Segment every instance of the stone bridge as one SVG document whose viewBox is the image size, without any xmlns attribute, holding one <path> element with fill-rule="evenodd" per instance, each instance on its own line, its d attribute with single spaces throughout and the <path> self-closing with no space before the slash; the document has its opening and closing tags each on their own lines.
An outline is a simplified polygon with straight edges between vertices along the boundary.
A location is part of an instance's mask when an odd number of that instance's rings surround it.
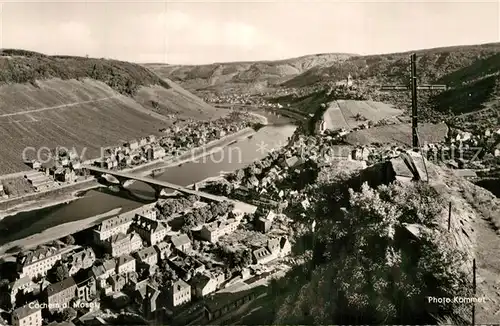
<svg viewBox="0 0 500 326">
<path fill-rule="evenodd" d="M 218 196 L 199 191 L 197 186 L 195 183 L 194 189 L 192 189 L 172 183 L 138 175 L 132 173 L 105 169 L 92 166 L 84 166 L 83 168 L 89 171 L 92 175 L 105 177 L 106 175 L 114 177 L 122 187 L 126 187 L 133 180 L 142 182 L 152 187 L 155 191 L 157 199 L 159 197 L 163 189 L 172 189 L 184 193 L 198 196 L 207 199 L 220 202 L 230 200 L 227 198 L 222 196 Z"/>
</svg>

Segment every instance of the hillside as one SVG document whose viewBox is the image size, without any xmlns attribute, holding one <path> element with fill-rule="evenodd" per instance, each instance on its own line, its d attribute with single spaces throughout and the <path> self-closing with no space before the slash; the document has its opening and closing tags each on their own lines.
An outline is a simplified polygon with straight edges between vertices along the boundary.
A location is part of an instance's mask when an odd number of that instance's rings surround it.
<svg viewBox="0 0 500 326">
<path fill-rule="evenodd" d="M 453 87 L 461 81 L 456 77 L 460 76 L 463 81 L 470 80 L 468 77 L 485 75 L 483 62 L 489 62 L 487 69 L 490 73 L 494 71 L 498 72 L 498 69 L 492 69 L 492 63 L 497 61 L 491 56 L 496 56 L 500 50 L 500 43 L 494 43 L 480 45 L 448 47 L 442 48 L 428 49 L 399 53 L 363 56 L 353 56 L 342 62 L 327 63 L 313 67 L 283 84 L 288 87 L 303 87 L 321 81 L 344 80 L 349 73 L 356 80 L 377 84 L 387 83 L 392 84 L 408 84 L 409 70 L 409 55 L 414 52 L 417 54 L 417 78 L 420 83 L 446 83 Z M 467 73 L 455 73 L 461 69 L 466 69 Z"/>
<path fill-rule="evenodd" d="M 494 128 L 500 126 L 500 113 L 498 102 L 500 95 L 499 89 L 500 61 L 500 43 L 442 48 L 415 51 L 417 55 L 417 73 L 418 83 L 425 84 L 447 84 L 451 89 L 443 92 L 437 91 L 420 91 L 418 100 L 421 113 L 424 119 L 435 121 L 453 117 L 451 124 L 469 130 L 485 128 Z M 348 74 L 352 76 L 356 85 L 371 99 L 392 104 L 401 109 L 408 109 L 411 104 L 410 98 L 407 92 L 379 91 L 380 85 L 401 84 L 407 84 L 409 75 L 409 56 L 411 52 L 369 56 L 352 57 L 342 62 L 329 63 L 316 66 L 286 82 L 281 85 L 288 88 L 298 88 L 309 87 L 344 80 Z"/>
<path fill-rule="evenodd" d="M 435 324 L 435 317 L 452 317 L 455 323 L 464 324 L 470 322 L 471 304 L 429 304 L 428 296 L 442 297 L 471 296 L 471 258 L 476 257 L 478 286 L 477 297 L 488 297 L 486 302 L 476 304 L 476 323 L 498 323 L 498 302 L 500 295 L 497 289 L 497 274 L 500 270 L 498 256 L 500 245 L 498 235 L 489 225 L 498 225 L 500 201 L 490 193 L 462 179 L 455 177 L 451 171 L 428 163 L 430 182 L 398 182 L 373 188 L 358 185 L 363 179 L 363 173 L 349 175 L 337 167 L 323 169 L 310 191 L 312 204 L 306 215 L 317 222 L 314 258 L 307 270 L 313 267 L 313 272 L 305 273 L 301 267 L 287 279 L 275 281 L 269 293 L 280 293 L 274 302 L 275 324 Z M 447 208 L 450 201 L 452 205 L 451 229 L 447 230 Z M 346 191 L 350 186 L 356 191 Z"/>
<path fill-rule="evenodd" d="M 151 69 L 160 76 L 169 78 L 190 90 L 240 91 L 245 92 L 260 92 L 268 87 L 275 86 L 308 70 L 313 67 L 331 62 L 342 61 L 353 55 L 348 54 L 333 53 L 325 54 L 309 55 L 290 59 L 275 61 L 245 62 L 217 63 L 206 65 L 179 65 L 150 64 L 144 65 Z"/>
<path fill-rule="evenodd" d="M 23 150 L 28 147 L 34 147 L 30 154 L 33 156 L 36 150 L 43 148 L 53 149 L 57 146 L 74 147 L 88 159 L 97 157 L 100 153 L 101 146 L 117 145 L 134 138 L 158 133 L 160 129 L 172 123 L 177 119 L 211 119 L 224 115 L 226 111 L 214 108 L 168 79 L 162 79 L 143 67 L 135 64 L 111 60 L 68 57 L 55 57 L 19 50 L 4 50 L 0 59 L 0 134 L 2 141 L 0 167 L 0 174 L 19 172 L 27 169 L 22 156 Z"/>
<path fill-rule="evenodd" d="M 279 61 L 242 63 L 228 63 L 198 66 L 166 66 L 152 65 L 151 67 L 162 76 L 167 76 L 195 92 L 230 92 L 236 94 L 244 94 L 276 91 L 286 89 L 309 94 L 335 82 L 344 81 L 349 74 L 353 77 L 354 85 L 360 89 L 366 99 L 387 103 L 403 110 L 409 109 L 411 102 L 408 92 L 379 91 L 381 85 L 400 84 L 407 84 L 409 76 L 409 54 L 417 52 L 417 76 L 419 84 L 434 83 L 445 84 L 453 88 L 447 91 L 419 91 L 419 105 L 422 118 L 427 121 L 436 122 L 452 118 L 450 124 L 469 130 L 500 127 L 500 111 L 498 106 L 500 63 L 500 43 L 492 43 L 478 45 L 445 47 L 389 54 L 361 56 L 351 55 L 330 57 L 326 54 Z M 300 62 L 300 68 L 295 67 Z"/>
</svg>

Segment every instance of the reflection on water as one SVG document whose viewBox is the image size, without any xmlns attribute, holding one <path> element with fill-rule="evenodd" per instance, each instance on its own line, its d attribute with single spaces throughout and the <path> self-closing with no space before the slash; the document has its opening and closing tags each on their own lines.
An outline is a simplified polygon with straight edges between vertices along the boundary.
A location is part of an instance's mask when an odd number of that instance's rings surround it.
<svg viewBox="0 0 500 326">
<path fill-rule="evenodd" d="M 146 203 L 154 201 L 155 195 L 154 190 L 149 186 L 140 182 L 134 182 L 128 187 L 128 191 L 119 190 L 105 187 L 86 192 L 82 197 L 69 203 L 29 212 L 21 213 L 6 217 L 0 221 L 0 245 L 12 241 L 23 238 L 61 224 L 86 218 L 106 212 L 121 207 L 123 212 L 136 208 Z M 212 176 L 217 176 L 223 171 L 233 171 L 267 155 L 267 151 L 259 151 L 263 142 L 268 150 L 284 144 L 295 130 L 295 126 L 289 125 L 280 125 L 278 126 L 266 126 L 259 130 L 251 139 L 247 138 L 241 140 L 206 157 L 175 167 L 169 168 L 162 173 L 156 174 L 154 178 L 185 186 L 192 184 Z M 288 122 L 281 117 L 270 116 L 270 122 Z"/>
</svg>

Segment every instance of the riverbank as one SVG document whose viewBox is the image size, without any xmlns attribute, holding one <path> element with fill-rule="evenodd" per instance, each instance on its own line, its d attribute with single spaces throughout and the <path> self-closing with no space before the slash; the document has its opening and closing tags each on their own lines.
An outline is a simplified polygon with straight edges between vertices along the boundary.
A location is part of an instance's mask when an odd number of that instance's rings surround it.
<svg viewBox="0 0 500 326">
<path fill-rule="evenodd" d="M 25 238 L 11 242 L 0 247 L 0 258 L 15 254 L 20 251 L 35 247 L 41 244 L 55 240 L 73 233 L 79 230 L 83 230 L 93 226 L 108 218 L 119 214 L 122 208 L 117 208 L 108 212 L 77 221 L 66 223 L 43 231 Z"/>
<path fill-rule="evenodd" d="M 34 210 L 45 208 L 69 202 L 78 199 L 78 194 L 82 192 L 97 188 L 102 186 L 93 177 L 73 184 L 67 185 L 48 191 L 26 195 L 26 196 L 14 198 L 0 203 L 0 220 L 8 216 L 15 215 L 22 212 L 28 212 Z"/>
<path fill-rule="evenodd" d="M 254 129 L 247 127 L 235 133 L 231 134 L 210 142 L 202 146 L 193 149 L 175 158 L 167 160 L 160 160 L 155 162 L 151 162 L 137 167 L 123 170 L 123 172 L 133 172 L 142 176 L 148 176 L 154 171 L 155 173 L 159 173 L 163 170 L 170 168 L 189 162 L 199 159 L 217 152 L 218 151 L 234 142 L 251 136 L 257 132 Z"/>
</svg>

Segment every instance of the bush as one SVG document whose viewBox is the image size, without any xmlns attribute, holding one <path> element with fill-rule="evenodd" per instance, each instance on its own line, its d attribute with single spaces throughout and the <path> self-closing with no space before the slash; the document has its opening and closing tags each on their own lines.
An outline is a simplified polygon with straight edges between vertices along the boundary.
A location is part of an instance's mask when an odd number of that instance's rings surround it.
<svg viewBox="0 0 500 326">
<path fill-rule="evenodd" d="M 442 297 L 465 296 L 470 295 L 471 284 L 465 270 L 466 254 L 454 248 L 448 234 L 435 225 L 444 207 L 440 197 L 429 185 L 418 183 L 402 185 L 396 183 L 374 189 L 364 184 L 359 192 L 349 191 L 349 208 L 345 211 L 335 211 L 333 206 L 323 206 L 326 202 L 319 202 L 316 214 L 325 216 L 317 225 L 314 265 L 319 265 L 307 283 L 301 285 L 298 293 L 280 305 L 278 323 L 310 323 L 321 324 L 354 323 L 428 323 L 434 321 L 434 316 L 460 316 L 461 307 L 446 305 L 429 307 L 427 296 Z M 408 240 L 404 240 L 403 223 L 418 223 L 427 231 L 423 232 L 417 247 L 408 246 Z M 290 320 L 287 315 L 294 316 Z"/>
</svg>

